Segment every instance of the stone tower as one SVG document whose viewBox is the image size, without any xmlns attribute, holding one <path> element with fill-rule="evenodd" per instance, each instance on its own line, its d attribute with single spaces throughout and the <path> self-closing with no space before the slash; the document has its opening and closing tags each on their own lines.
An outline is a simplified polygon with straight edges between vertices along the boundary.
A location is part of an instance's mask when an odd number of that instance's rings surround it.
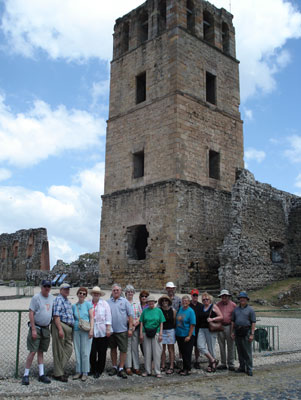
<svg viewBox="0 0 301 400">
<path fill-rule="evenodd" d="M 116 281 L 122 284 L 131 283 L 138 287 L 162 289 L 166 281 L 173 280 L 179 288 L 219 286 L 218 277 L 219 260 L 218 251 L 229 228 L 229 209 L 232 185 L 235 181 L 237 168 L 243 168 L 243 137 L 239 106 L 240 100 L 238 62 L 235 57 L 235 34 L 231 14 L 224 9 L 218 9 L 204 0 L 147 0 L 144 4 L 117 20 L 114 29 L 114 46 L 111 67 L 110 108 L 107 130 L 105 188 L 103 198 L 100 243 L 100 284 L 106 286 Z"/>
</svg>

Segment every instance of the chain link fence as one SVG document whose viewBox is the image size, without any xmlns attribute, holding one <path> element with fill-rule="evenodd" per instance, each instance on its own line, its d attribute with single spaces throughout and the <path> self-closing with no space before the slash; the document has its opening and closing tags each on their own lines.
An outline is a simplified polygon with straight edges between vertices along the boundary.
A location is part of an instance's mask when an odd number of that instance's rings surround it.
<svg viewBox="0 0 301 400">
<path fill-rule="evenodd" d="M 301 351 L 301 309 L 295 310 L 282 310 L 266 310 L 256 311 L 257 320 L 255 338 L 253 344 L 253 348 L 256 353 L 266 354 L 273 352 L 282 352 Z M 0 379 L 22 375 L 24 370 L 26 358 L 28 353 L 26 344 L 28 329 L 28 311 L 22 310 L 0 310 Z M 47 374 L 51 374 L 53 367 L 52 353 L 50 344 L 49 350 L 44 356 L 45 369 Z M 74 351 L 66 369 L 72 372 L 75 368 Z M 37 362 L 35 357 L 30 374 L 37 375 L 38 373 Z M 217 346 L 217 353 L 219 353 L 218 344 Z"/>
</svg>

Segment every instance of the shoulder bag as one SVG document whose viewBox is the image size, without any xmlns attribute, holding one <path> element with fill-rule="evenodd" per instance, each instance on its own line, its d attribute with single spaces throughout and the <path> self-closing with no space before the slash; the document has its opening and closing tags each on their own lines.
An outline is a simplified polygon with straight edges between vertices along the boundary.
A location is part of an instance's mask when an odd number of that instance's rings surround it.
<svg viewBox="0 0 301 400">
<path fill-rule="evenodd" d="M 79 323 L 79 325 L 78 323 L 79 329 L 80 329 L 87 332 L 90 331 L 91 328 L 90 323 L 89 321 L 84 320 L 80 318 L 80 314 L 78 304 L 76 304 L 78 313 Z"/>
<path fill-rule="evenodd" d="M 209 327 L 209 331 L 212 332 L 220 332 L 224 331 L 224 328 L 222 324 L 222 321 L 210 321 L 212 322 L 208 322 Z M 214 304 L 212 304 L 212 307 L 210 311 L 209 318 L 210 318 L 212 310 L 213 310 Z"/>
</svg>

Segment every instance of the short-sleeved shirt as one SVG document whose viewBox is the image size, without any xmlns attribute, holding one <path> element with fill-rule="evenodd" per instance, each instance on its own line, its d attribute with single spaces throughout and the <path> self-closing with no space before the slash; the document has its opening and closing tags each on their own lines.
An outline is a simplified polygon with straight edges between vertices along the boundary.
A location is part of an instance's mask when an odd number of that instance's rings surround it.
<svg viewBox="0 0 301 400">
<path fill-rule="evenodd" d="M 180 297 L 176 296 L 174 296 L 174 298 L 172 300 L 172 306 L 176 311 L 177 312 L 178 312 L 180 308 L 182 303 Z"/>
<path fill-rule="evenodd" d="M 201 313 L 202 309 L 202 304 L 199 302 L 198 302 L 194 305 L 191 301 L 189 305 L 194 311 L 196 316 L 196 325 L 195 327 L 198 332 L 199 326 L 200 328 L 199 314 Z"/>
<path fill-rule="evenodd" d="M 50 294 L 49 293 L 48 297 L 44 297 L 40 292 L 32 297 L 30 304 L 29 309 L 34 312 L 34 318 L 35 324 L 39 325 L 37 326 L 45 327 L 49 325 L 51 321 L 53 308 L 54 296 Z"/>
<path fill-rule="evenodd" d="M 155 308 L 146 308 L 144 309 L 140 318 L 140 322 L 144 323 L 143 324 L 143 332 L 145 332 L 145 328 L 149 329 L 153 329 L 157 328 L 157 332 L 161 331 L 160 330 L 160 324 L 165 322 L 166 321 L 163 313 L 161 309 L 157 307 L 153 307 Z"/>
<path fill-rule="evenodd" d="M 233 301 L 229 300 L 227 304 L 224 304 L 223 301 L 220 301 L 216 304 L 217 306 L 220 310 L 223 316 L 223 325 L 229 325 L 231 322 L 232 315 L 233 311 L 236 307 L 236 305 Z"/>
<path fill-rule="evenodd" d="M 107 301 L 110 307 L 112 316 L 112 329 L 114 333 L 118 333 L 125 332 L 128 330 L 128 317 L 133 317 L 133 310 L 130 303 L 129 303 L 127 299 L 120 297 L 116 300 L 112 297 Z"/>
<path fill-rule="evenodd" d="M 65 298 L 60 294 L 59 294 L 54 301 L 53 306 L 53 316 L 57 316 L 60 317 L 60 321 L 66 324 L 73 326 L 74 324 L 74 318 L 72 309 L 72 305 L 69 300 Z"/>
<path fill-rule="evenodd" d="M 78 328 L 79 322 L 79 317 L 84 320 L 86 321 L 90 321 L 89 311 L 92 307 L 92 306 L 91 302 L 88 302 L 86 301 L 81 304 L 79 303 L 73 305 L 72 307 L 74 319 L 74 330 L 79 330 L 79 326 Z M 79 315 L 78 313 L 79 310 Z"/>
<path fill-rule="evenodd" d="M 195 313 L 192 308 L 188 307 L 189 308 L 185 309 L 181 306 L 176 316 L 176 336 L 185 337 L 187 337 L 189 333 L 190 326 L 192 325 L 196 325 L 196 318 Z M 195 329 L 193 329 L 193 333 L 191 334 L 195 335 Z"/>
<path fill-rule="evenodd" d="M 232 316 L 232 320 L 235 324 L 237 326 L 251 326 L 252 323 L 256 323 L 256 316 L 254 311 L 252 307 L 247 304 L 244 308 L 239 305 L 233 311 Z"/>
</svg>

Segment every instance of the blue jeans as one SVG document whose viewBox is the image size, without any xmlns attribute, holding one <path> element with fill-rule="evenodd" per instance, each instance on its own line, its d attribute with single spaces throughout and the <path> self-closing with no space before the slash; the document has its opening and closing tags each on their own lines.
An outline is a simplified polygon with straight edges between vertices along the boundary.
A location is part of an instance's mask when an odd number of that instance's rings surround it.
<svg viewBox="0 0 301 400">
<path fill-rule="evenodd" d="M 76 359 L 76 372 L 78 373 L 82 373 L 87 374 L 90 370 L 90 362 L 89 360 L 92 342 L 92 338 L 90 339 L 89 340 L 88 332 L 86 332 L 82 330 L 77 330 L 73 331 L 73 340 Z"/>
</svg>

